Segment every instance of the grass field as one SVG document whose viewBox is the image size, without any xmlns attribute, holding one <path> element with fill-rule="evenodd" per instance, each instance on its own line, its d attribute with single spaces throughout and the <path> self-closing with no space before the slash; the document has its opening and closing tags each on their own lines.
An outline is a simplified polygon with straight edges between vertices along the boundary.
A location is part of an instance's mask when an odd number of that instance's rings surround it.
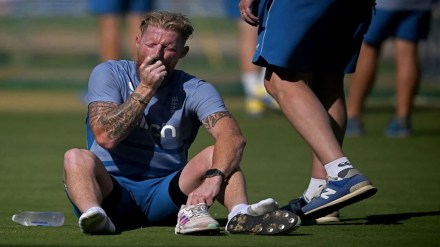
<svg viewBox="0 0 440 247">
<path fill-rule="evenodd" d="M 391 107 L 369 107 L 365 116 L 368 135 L 361 138 L 350 138 L 346 140 L 345 151 L 359 169 L 366 173 L 378 188 L 378 193 L 370 199 L 343 209 L 340 224 L 303 226 L 289 235 L 268 237 L 243 235 L 197 236 L 175 236 L 172 227 L 153 227 L 130 231 L 114 236 L 92 236 L 81 234 L 63 190 L 62 179 L 62 168 L 63 152 L 72 147 L 84 147 L 84 106 L 78 102 L 79 93 L 71 91 L 4 91 L 0 92 L 0 246 L 298 246 L 440 246 L 440 183 L 438 177 L 440 173 L 440 154 L 438 147 L 440 139 L 440 111 L 436 108 L 417 108 L 414 116 L 415 136 L 407 139 L 389 139 L 383 136 L 383 129 L 392 113 Z M 302 193 L 308 181 L 310 153 L 303 142 L 279 113 L 269 111 L 262 119 L 251 119 L 243 113 L 241 97 L 226 97 L 226 102 L 241 125 L 248 142 L 242 165 L 247 177 L 250 201 L 255 201 L 271 196 L 283 204 Z M 65 214 L 65 224 L 61 227 L 25 227 L 12 222 L 11 215 L 26 210 L 37 211 L 59 211 Z M 211 141 L 203 130 L 190 152 L 196 152 Z M 224 224 L 227 212 L 216 203 L 210 212 Z"/>
<path fill-rule="evenodd" d="M 81 233 L 63 190 L 62 177 L 63 154 L 70 147 L 85 147 L 84 128 L 85 106 L 79 102 L 80 92 L 84 89 L 92 67 L 98 63 L 97 31 L 93 18 L 73 18 L 68 16 L 64 18 L 0 18 L 0 142 L 0 246 L 26 246 L 30 247 L 57 246 L 253 246 L 390 246 L 440 246 L 440 148 L 440 85 L 438 77 L 425 77 L 421 87 L 414 116 L 415 136 L 407 139 L 389 139 L 383 136 L 384 127 L 392 115 L 393 89 L 393 65 L 388 60 L 381 64 L 377 83 L 368 102 L 365 118 L 368 135 L 361 138 L 348 138 L 345 143 L 345 151 L 358 168 L 368 175 L 379 190 L 373 198 L 341 210 L 341 223 L 328 225 L 303 226 L 288 236 L 269 237 L 241 235 L 225 236 L 175 236 L 172 227 L 154 227 L 130 231 L 114 236 L 89 236 Z M 232 20 L 206 19 L 195 19 L 196 32 L 189 43 L 192 51 L 178 66 L 213 83 L 225 95 L 227 104 L 238 120 L 248 141 L 242 166 L 247 176 L 249 198 L 253 202 L 272 196 L 283 205 L 302 193 L 308 182 L 310 170 L 310 152 L 302 140 L 293 130 L 282 115 L 276 112 L 269 112 L 261 119 L 251 119 L 243 111 L 237 56 L 236 30 Z M 65 214 L 65 224 L 61 227 L 25 227 L 12 222 L 11 216 L 17 212 L 28 211 L 59 211 Z M 191 155 L 212 142 L 204 130 L 191 148 Z M 224 225 L 227 212 L 216 203 L 210 211 Z"/>
</svg>

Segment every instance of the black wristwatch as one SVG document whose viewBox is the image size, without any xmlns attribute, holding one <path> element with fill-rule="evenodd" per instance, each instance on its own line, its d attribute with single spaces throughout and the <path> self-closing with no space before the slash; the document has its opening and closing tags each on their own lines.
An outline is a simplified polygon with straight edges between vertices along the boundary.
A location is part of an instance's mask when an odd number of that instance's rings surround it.
<svg viewBox="0 0 440 247">
<path fill-rule="evenodd" d="M 204 178 L 207 178 L 217 176 L 221 176 L 223 181 L 227 180 L 226 179 L 226 178 L 225 174 L 221 171 L 217 169 L 211 169 L 207 170 L 204 176 Z"/>
</svg>

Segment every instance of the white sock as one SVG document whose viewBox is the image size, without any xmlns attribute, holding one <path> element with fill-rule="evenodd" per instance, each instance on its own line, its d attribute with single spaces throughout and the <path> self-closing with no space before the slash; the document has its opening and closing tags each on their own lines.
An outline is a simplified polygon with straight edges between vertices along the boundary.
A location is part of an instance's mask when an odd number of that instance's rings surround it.
<svg viewBox="0 0 440 247">
<path fill-rule="evenodd" d="M 244 90 L 246 97 L 253 97 L 255 96 L 255 92 L 258 84 L 261 84 L 260 80 L 262 79 L 260 73 L 258 72 L 246 72 L 241 74 L 241 79 Z"/>
<path fill-rule="evenodd" d="M 247 214 L 254 216 L 259 216 L 264 214 L 270 212 L 274 211 L 278 209 L 278 203 L 272 198 L 267 198 L 256 203 L 249 205 L 248 209 L 247 210 Z"/>
<path fill-rule="evenodd" d="M 228 215 L 228 221 L 235 216 L 239 214 L 246 214 L 249 206 L 248 204 L 238 204 L 234 206 L 231 211 Z"/>
<path fill-rule="evenodd" d="M 326 183 L 326 179 L 323 179 L 311 178 L 308 186 L 306 190 L 303 195 L 304 196 L 306 201 L 309 202 L 315 195 L 316 191 L 318 191 L 320 187 L 324 186 Z"/>
<path fill-rule="evenodd" d="M 115 227 L 113 223 L 110 218 L 106 215 L 105 211 L 100 207 L 93 207 L 90 208 L 80 216 L 78 223 L 82 232 L 87 233 L 115 233 Z"/>
<path fill-rule="evenodd" d="M 343 157 L 329 163 L 325 165 L 324 166 L 328 176 L 330 177 L 337 178 L 340 171 L 344 170 L 348 168 L 353 168 L 352 164 L 350 162 L 347 157 Z"/>
</svg>

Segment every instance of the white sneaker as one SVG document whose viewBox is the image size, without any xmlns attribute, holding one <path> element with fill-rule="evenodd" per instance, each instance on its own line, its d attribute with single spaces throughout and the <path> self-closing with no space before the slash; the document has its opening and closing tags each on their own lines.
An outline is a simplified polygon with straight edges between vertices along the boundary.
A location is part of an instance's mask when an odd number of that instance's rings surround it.
<svg viewBox="0 0 440 247">
<path fill-rule="evenodd" d="M 319 224 L 325 223 L 338 222 L 340 221 L 339 216 L 339 211 L 336 211 L 327 215 L 316 219 L 316 223 Z"/>
<path fill-rule="evenodd" d="M 216 220 L 211 217 L 208 211 L 208 206 L 204 203 L 199 203 L 201 204 L 185 206 L 187 205 L 182 205 L 178 213 L 177 223 L 175 229 L 175 234 L 218 234 L 220 230 L 219 224 Z"/>
<path fill-rule="evenodd" d="M 108 217 L 103 209 L 98 207 L 92 207 L 80 216 L 78 223 L 80 228 L 83 233 L 92 234 L 108 234 L 115 233 L 116 230 L 114 225 L 110 218 Z"/>
<path fill-rule="evenodd" d="M 256 203 L 250 205 L 247 210 L 247 214 L 251 215 L 252 216 L 257 216 L 262 215 L 266 213 L 274 211 L 278 209 L 278 202 L 271 198 L 268 198 Z"/>
</svg>

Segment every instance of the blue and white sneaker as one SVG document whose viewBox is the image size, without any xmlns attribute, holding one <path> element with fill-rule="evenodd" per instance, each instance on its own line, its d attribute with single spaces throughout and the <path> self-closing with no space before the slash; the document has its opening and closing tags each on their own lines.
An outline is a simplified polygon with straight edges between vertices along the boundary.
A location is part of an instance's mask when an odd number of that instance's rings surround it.
<svg viewBox="0 0 440 247">
<path fill-rule="evenodd" d="M 367 177 L 362 174 L 356 169 L 352 168 L 348 168 L 340 172 L 337 178 L 329 178 L 326 185 L 322 187 L 320 192 L 308 202 L 304 198 L 300 197 L 299 199 L 291 201 L 288 206 L 282 207 L 282 209 L 290 208 L 290 210 L 299 215 L 305 219 L 316 219 L 330 214 L 342 208 L 372 196 L 377 192 L 377 188 L 374 187 Z"/>
<path fill-rule="evenodd" d="M 339 211 L 335 211 L 322 217 L 316 218 L 317 219 L 306 218 L 303 223 L 305 225 L 311 225 L 329 223 L 333 223 L 338 222 L 340 221 L 339 216 Z M 304 206 L 308 204 L 308 201 L 304 195 L 301 196 L 301 197 L 291 200 L 288 205 L 283 206 L 281 209 L 290 211 L 302 215 L 302 211 L 301 210 Z"/>
</svg>

